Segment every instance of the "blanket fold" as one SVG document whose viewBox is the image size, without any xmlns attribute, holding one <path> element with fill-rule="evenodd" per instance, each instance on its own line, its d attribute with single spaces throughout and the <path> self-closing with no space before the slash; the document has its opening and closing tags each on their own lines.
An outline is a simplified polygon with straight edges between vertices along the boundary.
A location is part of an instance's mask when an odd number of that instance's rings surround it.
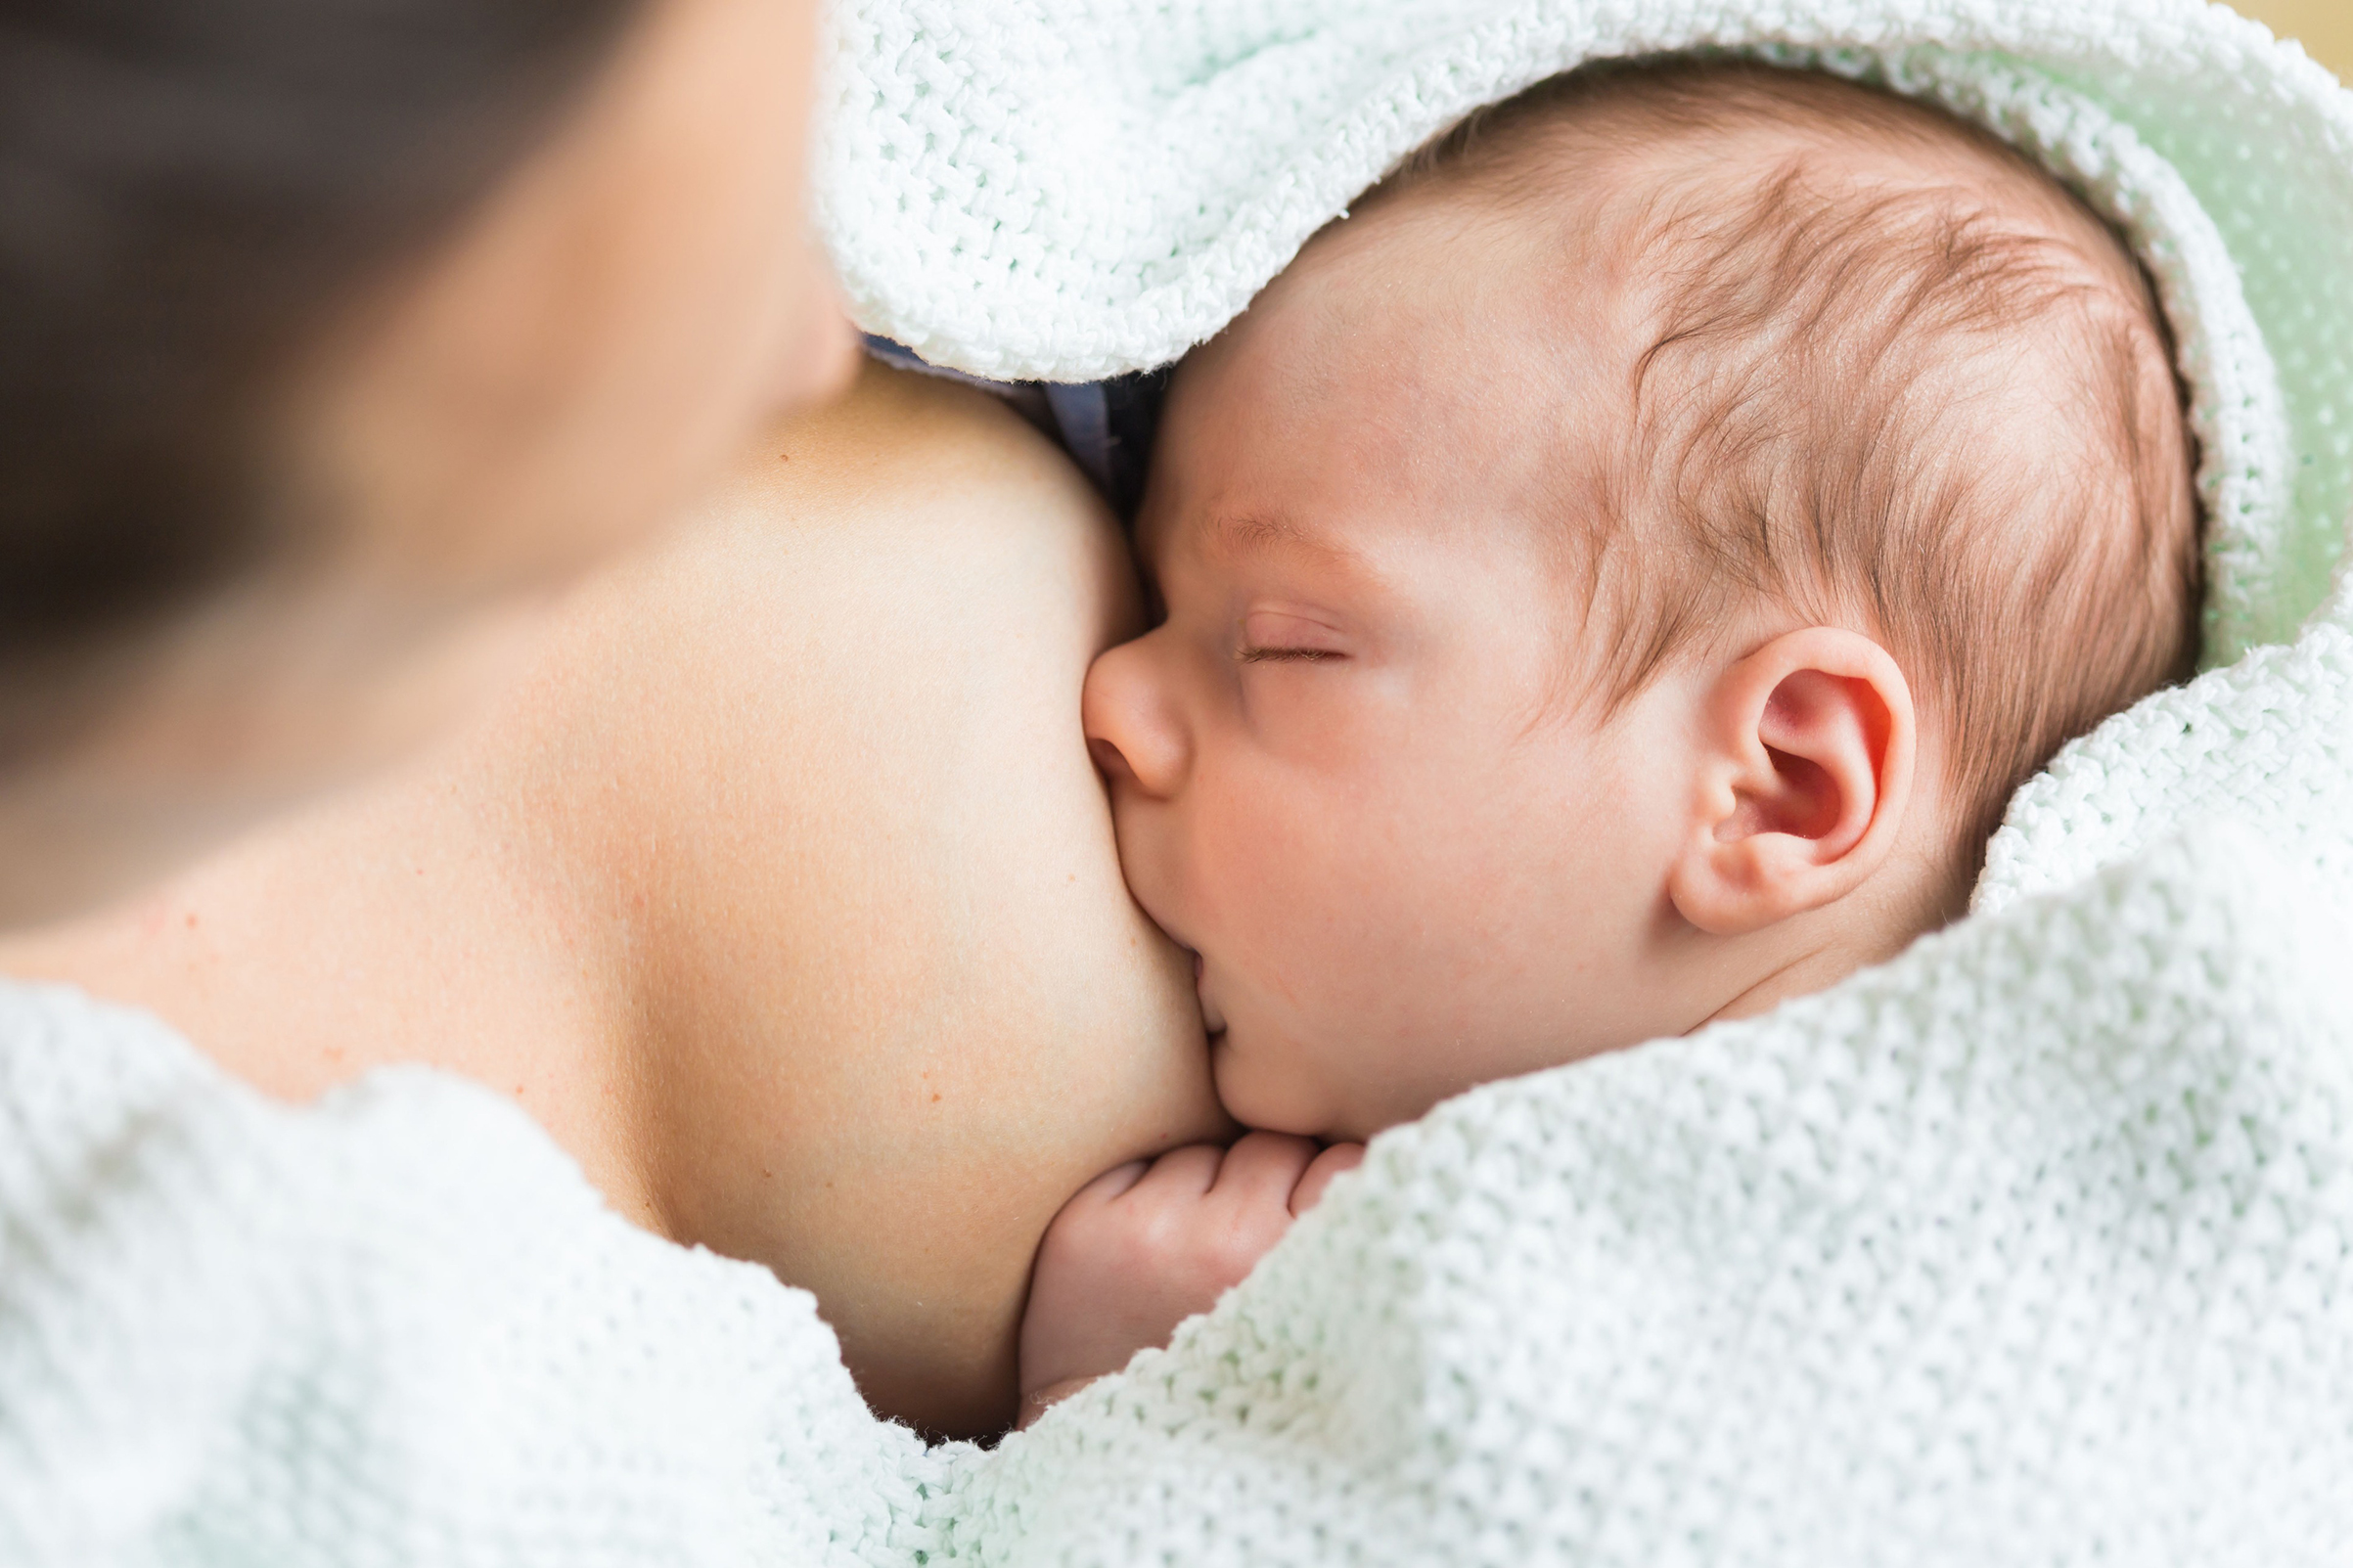
<svg viewBox="0 0 2353 1568">
<path fill-rule="evenodd" d="M 1763 1017 L 1471 1094 L 1393 1135 L 1212 1315 L 961 1472 L 957 1502 L 982 1562 L 2087 1562 L 2317 1563 L 2338 1559 L 2353 1516 L 2353 971 L 2333 906 L 2243 829 L 2221 827 L 2170 840 L 2084 885 L 1931 938 L 1892 964 Z"/>
<path fill-rule="evenodd" d="M 1218 1309 L 993 1450 L 924 1444 L 867 1414 L 809 1298 L 758 1270 L 656 1241 L 615 1219 L 530 1122 L 484 1092 L 420 1071 L 379 1076 L 308 1111 L 274 1105 L 228 1081 L 153 1021 L 60 992 L 0 985 L 0 1562 L 48 1568 L 209 1563 L 695 1564 L 1561 1563 L 2338 1563 L 2353 1523 L 2353 584 L 2331 590 L 2353 494 L 2353 100 L 2297 51 L 2201 0 L 844 0 L 833 17 L 818 212 L 862 323 L 944 364 L 994 377 L 1075 381 L 1162 363 L 1223 327 L 1311 235 L 1401 157 L 1468 111 L 1588 59 L 1705 47 L 1822 67 L 1935 99 L 2037 156 L 2127 233 L 2160 288 L 2199 440 L 2211 574 L 2205 674 L 2102 725 L 2015 796 L 1967 919 L 1890 963 L 1767 1015 L 1473 1092 L 1390 1134 Z"/>
</svg>

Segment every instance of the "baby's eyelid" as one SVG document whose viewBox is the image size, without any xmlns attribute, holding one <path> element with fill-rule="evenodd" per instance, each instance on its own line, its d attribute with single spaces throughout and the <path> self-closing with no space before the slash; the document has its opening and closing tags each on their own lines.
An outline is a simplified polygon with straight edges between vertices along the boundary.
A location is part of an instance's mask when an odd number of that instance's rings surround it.
<svg viewBox="0 0 2353 1568">
<path fill-rule="evenodd" d="M 1255 609 L 1244 616 L 1241 630 L 1241 656 L 1246 661 L 1275 657 L 1326 659 L 1347 656 L 1343 640 L 1337 630 L 1316 619 L 1292 612 Z"/>
</svg>

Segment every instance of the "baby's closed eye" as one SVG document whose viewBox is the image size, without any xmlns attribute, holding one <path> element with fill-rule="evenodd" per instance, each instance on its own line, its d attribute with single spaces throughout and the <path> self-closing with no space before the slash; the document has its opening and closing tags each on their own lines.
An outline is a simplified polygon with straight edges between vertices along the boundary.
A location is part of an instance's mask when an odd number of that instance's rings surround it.
<svg viewBox="0 0 2353 1568">
<path fill-rule="evenodd" d="M 1244 663 L 1279 661 L 1294 661 L 1317 662 L 1342 659 L 1348 656 L 1338 650 L 1297 648 L 1245 647 L 1238 652 L 1238 658 Z"/>
<path fill-rule="evenodd" d="M 1244 617 L 1237 658 L 1244 663 L 1278 661 L 1321 662 L 1346 658 L 1348 654 L 1338 632 L 1328 624 L 1302 615 L 1283 611 L 1255 610 Z"/>
</svg>

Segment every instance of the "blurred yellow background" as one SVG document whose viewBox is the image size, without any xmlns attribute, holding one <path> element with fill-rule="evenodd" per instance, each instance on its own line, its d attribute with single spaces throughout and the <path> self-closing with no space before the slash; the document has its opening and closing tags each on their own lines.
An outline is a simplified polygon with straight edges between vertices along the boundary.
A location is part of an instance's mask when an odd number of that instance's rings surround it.
<svg viewBox="0 0 2353 1568">
<path fill-rule="evenodd" d="M 2353 81 L 2353 0 L 2233 0 L 2238 10 L 2262 22 L 2279 34 L 2298 38 L 2313 57 L 2342 77 Z"/>
</svg>

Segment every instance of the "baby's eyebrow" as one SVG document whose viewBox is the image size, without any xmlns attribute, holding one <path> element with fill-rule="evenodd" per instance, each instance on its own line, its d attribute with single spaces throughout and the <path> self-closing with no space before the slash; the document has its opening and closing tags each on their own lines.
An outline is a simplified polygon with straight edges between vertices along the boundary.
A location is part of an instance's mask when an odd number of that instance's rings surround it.
<svg viewBox="0 0 2353 1568">
<path fill-rule="evenodd" d="M 1355 564 L 1359 554 L 1322 531 L 1309 528 L 1289 515 L 1280 513 L 1248 512 L 1217 514 L 1210 518 L 1203 539 L 1204 550 L 1214 559 L 1228 560 L 1268 551 L 1299 552 L 1321 557 L 1337 565 Z"/>
</svg>

